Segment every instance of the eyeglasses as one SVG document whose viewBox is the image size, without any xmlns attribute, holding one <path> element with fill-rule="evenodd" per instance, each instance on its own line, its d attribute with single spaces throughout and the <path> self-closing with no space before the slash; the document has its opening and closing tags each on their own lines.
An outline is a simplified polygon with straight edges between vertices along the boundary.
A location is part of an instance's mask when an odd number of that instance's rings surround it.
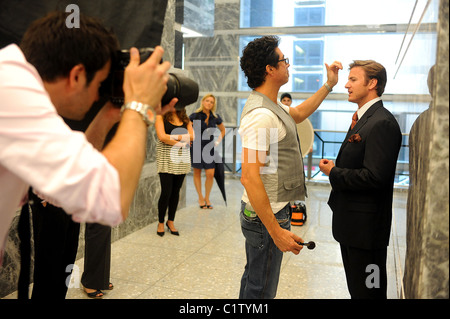
<svg viewBox="0 0 450 319">
<path fill-rule="evenodd" d="M 284 61 L 286 65 L 289 64 L 289 58 L 285 58 L 280 60 L 277 62 L 281 62 Z"/>
</svg>

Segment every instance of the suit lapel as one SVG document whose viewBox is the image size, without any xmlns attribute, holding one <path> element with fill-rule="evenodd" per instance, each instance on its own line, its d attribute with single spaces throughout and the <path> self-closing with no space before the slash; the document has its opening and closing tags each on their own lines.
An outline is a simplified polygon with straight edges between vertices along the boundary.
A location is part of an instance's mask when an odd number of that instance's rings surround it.
<svg viewBox="0 0 450 319">
<path fill-rule="evenodd" d="M 339 151 L 336 161 L 337 161 L 341 152 L 345 146 L 349 143 L 348 141 L 351 135 L 358 133 L 362 127 L 366 124 L 370 117 L 375 113 L 378 108 L 383 106 L 383 104 L 381 100 L 372 105 L 367 111 L 366 111 L 361 119 L 359 119 L 353 129 L 349 129 Z"/>
</svg>

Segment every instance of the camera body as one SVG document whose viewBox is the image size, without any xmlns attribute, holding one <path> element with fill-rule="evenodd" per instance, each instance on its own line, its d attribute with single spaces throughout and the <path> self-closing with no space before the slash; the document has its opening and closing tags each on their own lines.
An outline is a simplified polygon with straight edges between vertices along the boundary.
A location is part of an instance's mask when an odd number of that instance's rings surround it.
<svg viewBox="0 0 450 319">
<path fill-rule="evenodd" d="M 123 88 L 124 72 L 130 60 L 130 54 L 129 50 L 116 51 L 116 55 L 111 64 L 111 68 L 109 76 L 103 83 L 100 89 L 100 96 L 108 99 L 115 105 L 119 107 L 124 104 L 124 95 Z M 184 108 L 188 105 L 196 102 L 199 94 L 199 85 L 194 81 L 181 75 L 173 73 L 169 73 L 169 79 L 167 83 L 167 90 L 161 101 L 162 105 L 168 104 L 173 98 L 178 98 L 178 101 L 175 107 L 178 111 Z M 139 48 L 140 59 L 140 63 L 142 63 L 148 59 L 155 49 L 152 48 Z"/>
</svg>

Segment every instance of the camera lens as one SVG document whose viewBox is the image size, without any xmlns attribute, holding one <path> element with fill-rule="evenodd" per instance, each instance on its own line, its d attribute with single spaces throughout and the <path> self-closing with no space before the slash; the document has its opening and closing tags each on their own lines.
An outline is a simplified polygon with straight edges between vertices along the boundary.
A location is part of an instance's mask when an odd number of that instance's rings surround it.
<svg viewBox="0 0 450 319">
<path fill-rule="evenodd" d="M 167 90 L 165 94 L 162 99 L 162 105 L 166 105 L 174 98 L 178 98 L 178 102 L 175 106 L 176 109 L 181 109 L 197 101 L 199 93 L 199 89 L 198 84 L 194 81 L 186 77 L 179 75 L 180 74 L 169 73 L 169 79 L 167 85 Z"/>
</svg>

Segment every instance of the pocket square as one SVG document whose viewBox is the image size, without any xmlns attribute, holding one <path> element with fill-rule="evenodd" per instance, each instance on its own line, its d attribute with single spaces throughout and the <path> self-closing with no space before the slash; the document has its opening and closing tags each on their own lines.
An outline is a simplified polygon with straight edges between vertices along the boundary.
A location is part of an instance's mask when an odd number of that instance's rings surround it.
<svg viewBox="0 0 450 319">
<path fill-rule="evenodd" d="M 360 141 L 362 140 L 360 135 L 358 134 L 353 134 L 348 140 L 348 142 L 353 143 L 355 142 L 356 143 L 362 142 Z"/>
</svg>

